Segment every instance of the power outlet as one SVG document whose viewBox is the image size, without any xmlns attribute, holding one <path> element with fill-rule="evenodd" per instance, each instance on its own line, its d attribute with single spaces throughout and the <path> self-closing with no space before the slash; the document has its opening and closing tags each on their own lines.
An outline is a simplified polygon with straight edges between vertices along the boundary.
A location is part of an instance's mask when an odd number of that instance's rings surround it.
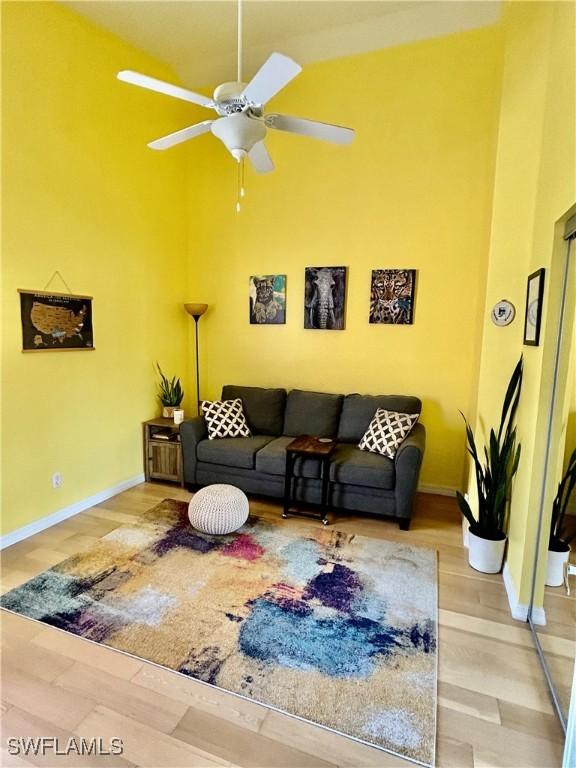
<svg viewBox="0 0 576 768">
<path fill-rule="evenodd" d="M 63 481 L 62 474 L 59 472 L 55 472 L 52 476 L 52 486 L 54 489 L 59 488 L 62 486 Z"/>
</svg>

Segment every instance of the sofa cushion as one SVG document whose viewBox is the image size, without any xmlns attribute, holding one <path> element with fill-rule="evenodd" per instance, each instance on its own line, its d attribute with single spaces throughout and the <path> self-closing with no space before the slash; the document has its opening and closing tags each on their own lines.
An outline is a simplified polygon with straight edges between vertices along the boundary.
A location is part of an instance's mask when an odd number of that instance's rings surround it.
<svg viewBox="0 0 576 768">
<path fill-rule="evenodd" d="M 411 414 L 420 414 L 422 405 L 419 399 L 411 396 L 389 395 L 369 395 L 349 394 L 344 399 L 338 432 L 338 440 L 343 441 L 358 443 L 362 438 L 376 412 L 379 408 Z"/>
<path fill-rule="evenodd" d="M 358 446 L 362 450 L 383 455 L 391 459 L 395 458 L 398 448 L 410 433 L 418 418 L 418 414 L 408 414 L 382 409 L 378 409 Z"/>
<path fill-rule="evenodd" d="M 199 461 L 240 468 L 255 469 L 255 457 L 258 451 L 273 439 L 270 435 L 257 435 L 256 436 L 237 438 L 223 438 L 216 440 L 204 440 L 197 444 L 197 456 Z"/>
<path fill-rule="evenodd" d="M 225 385 L 222 391 L 222 399 L 232 399 L 241 398 L 243 405 L 244 411 L 249 427 L 253 434 L 272 435 L 277 436 L 282 434 L 286 401 L 286 390 L 278 388 L 266 388 L 230 385 Z"/>
<path fill-rule="evenodd" d="M 348 443 L 342 443 L 337 446 L 332 457 L 330 469 L 330 478 L 333 482 L 391 490 L 395 488 L 395 466 L 392 460 L 379 454 L 362 451 L 355 445 Z"/>
<path fill-rule="evenodd" d="M 247 437 L 252 434 L 246 422 L 243 410 L 241 398 L 232 400 L 214 401 L 208 401 L 202 400 L 200 404 L 207 427 L 208 431 L 208 438 L 211 440 L 225 438 Z"/>
<path fill-rule="evenodd" d="M 293 437 L 289 436 L 282 436 L 269 443 L 256 454 L 256 471 L 274 475 L 284 475 L 286 463 L 286 448 L 289 443 L 293 441 Z M 300 477 L 315 479 L 320 477 L 320 462 L 313 458 L 297 457 L 294 463 L 293 476 Z"/>
<path fill-rule="evenodd" d="M 311 435 L 319 437 L 336 437 L 343 399 L 342 395 L 296 390 L 292 390 L 289 394 L 287 400 L 283 434 L 288 436 Z"/>
</svg>

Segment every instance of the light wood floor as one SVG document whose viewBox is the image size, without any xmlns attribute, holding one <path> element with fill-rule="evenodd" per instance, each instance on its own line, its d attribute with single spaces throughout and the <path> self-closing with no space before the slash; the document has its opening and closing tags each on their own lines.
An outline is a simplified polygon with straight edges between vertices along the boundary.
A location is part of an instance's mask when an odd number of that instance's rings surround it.
<svg viewBox="0 0 576 768">
<path fill-rule="evenodd" d="M 2 765 L 136 766 L 152 767 L 236 765 L 262 768 L 324 766 L 408 766 L 407 762 L 201 684 L 25 618 L 2 612 Z M 491 766 L 552 768 L 561 764 L 562 738 L 526 626 L 511 619 L 501 576 L 483 576 L 468 568 L 461 540 L 460 520 L 453 499 L 421 494 L 411 531 L 402 533 L 394 523 L 373 519 L 348 516 L 335 520 L 337 527 L 360 534 L 434 547 L 439 551 L 439 680 L 437 765 L 447 768 L 485 768 Z M 2 590 L 10 589 L 76 552 L 91 546 L 98 538 L 134 518 L 164 497 L 188 499 L 191 494 L 173 485 L 143 484 L 5 550 L 2 557 Z M 7 754 L 8 737 L 57 736 L 65 741 L 72 735 L 124 739 L 124 755 L 119 757 L 15 757 Z M 570 679 L 574 655 L 574 602 L 554 593 L 546 599 L 551 622 L 542 639 L 559 679 Z M 272 502 L 252 501 L 252 514 L 279 517 L 280 507 Z M 284 523 L 296 529 L 311 522 L 292 518 Z"/>
</svg>

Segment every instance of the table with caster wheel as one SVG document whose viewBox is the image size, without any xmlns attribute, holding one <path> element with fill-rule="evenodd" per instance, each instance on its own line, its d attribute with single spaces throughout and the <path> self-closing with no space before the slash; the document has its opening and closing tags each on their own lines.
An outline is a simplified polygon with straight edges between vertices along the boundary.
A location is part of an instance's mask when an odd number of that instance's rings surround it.
<svg viewBox="0 0 576 768">
<path fill-rule="evenodd" d="M 300 515 L 320 519 L 324 526 L 329 524 L 327 516 L 328 508 L 330 459 L 336 446 L 336 440 L 303 435 L 293 440 L 286 448 L 286 457 L 284 503 L 282 518 L 286 519 L 290 515 Z M 296 510 L 292 507 L 296 501 L 294 491 L 295 482 L 294 471 L 294 465 L 298 458 L 304 459 L 313 458 L 319 460 L 321 473 L 321 505 L 315 505 L 319 511 L 304 511 Z"/>
</svg>

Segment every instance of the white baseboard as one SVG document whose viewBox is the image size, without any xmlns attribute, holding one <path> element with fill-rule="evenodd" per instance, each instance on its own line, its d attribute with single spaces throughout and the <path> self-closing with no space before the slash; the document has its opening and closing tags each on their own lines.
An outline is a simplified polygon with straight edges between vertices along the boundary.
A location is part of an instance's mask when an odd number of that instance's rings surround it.
<svg viewBox="0 0 576 768">
<path fill-rule="evenodd" d="M 520 621 L 527 621 L 529 605 L 521 603 L 518 600 L 514 583 L 506 562 L 503 569 L 503 579 L 506 590 L 511 612 L 513 618 Z M 546 618 L 544 608 L 533 608 L 532 613 L 532 620 L 534 624 L 542 625 L 546 625 Z"/>
<path fill-rule="evenodd" d="M 89 508 L 106 500 L 119 493 L 144 482 L 145 474 L 141 473 L 125 481 L 72 504 L 53 513 L 6 534 L 0 538 L 0 550 L 25 539 L 75 515 Z"/>
<path fill-rule="evenodd" d="M 432 484 L 420 484 L 418 488 L 419 492 L 445 496 L 455 497 L 457 489 L 455 487 L 443 486 Z"/>
</svg>

